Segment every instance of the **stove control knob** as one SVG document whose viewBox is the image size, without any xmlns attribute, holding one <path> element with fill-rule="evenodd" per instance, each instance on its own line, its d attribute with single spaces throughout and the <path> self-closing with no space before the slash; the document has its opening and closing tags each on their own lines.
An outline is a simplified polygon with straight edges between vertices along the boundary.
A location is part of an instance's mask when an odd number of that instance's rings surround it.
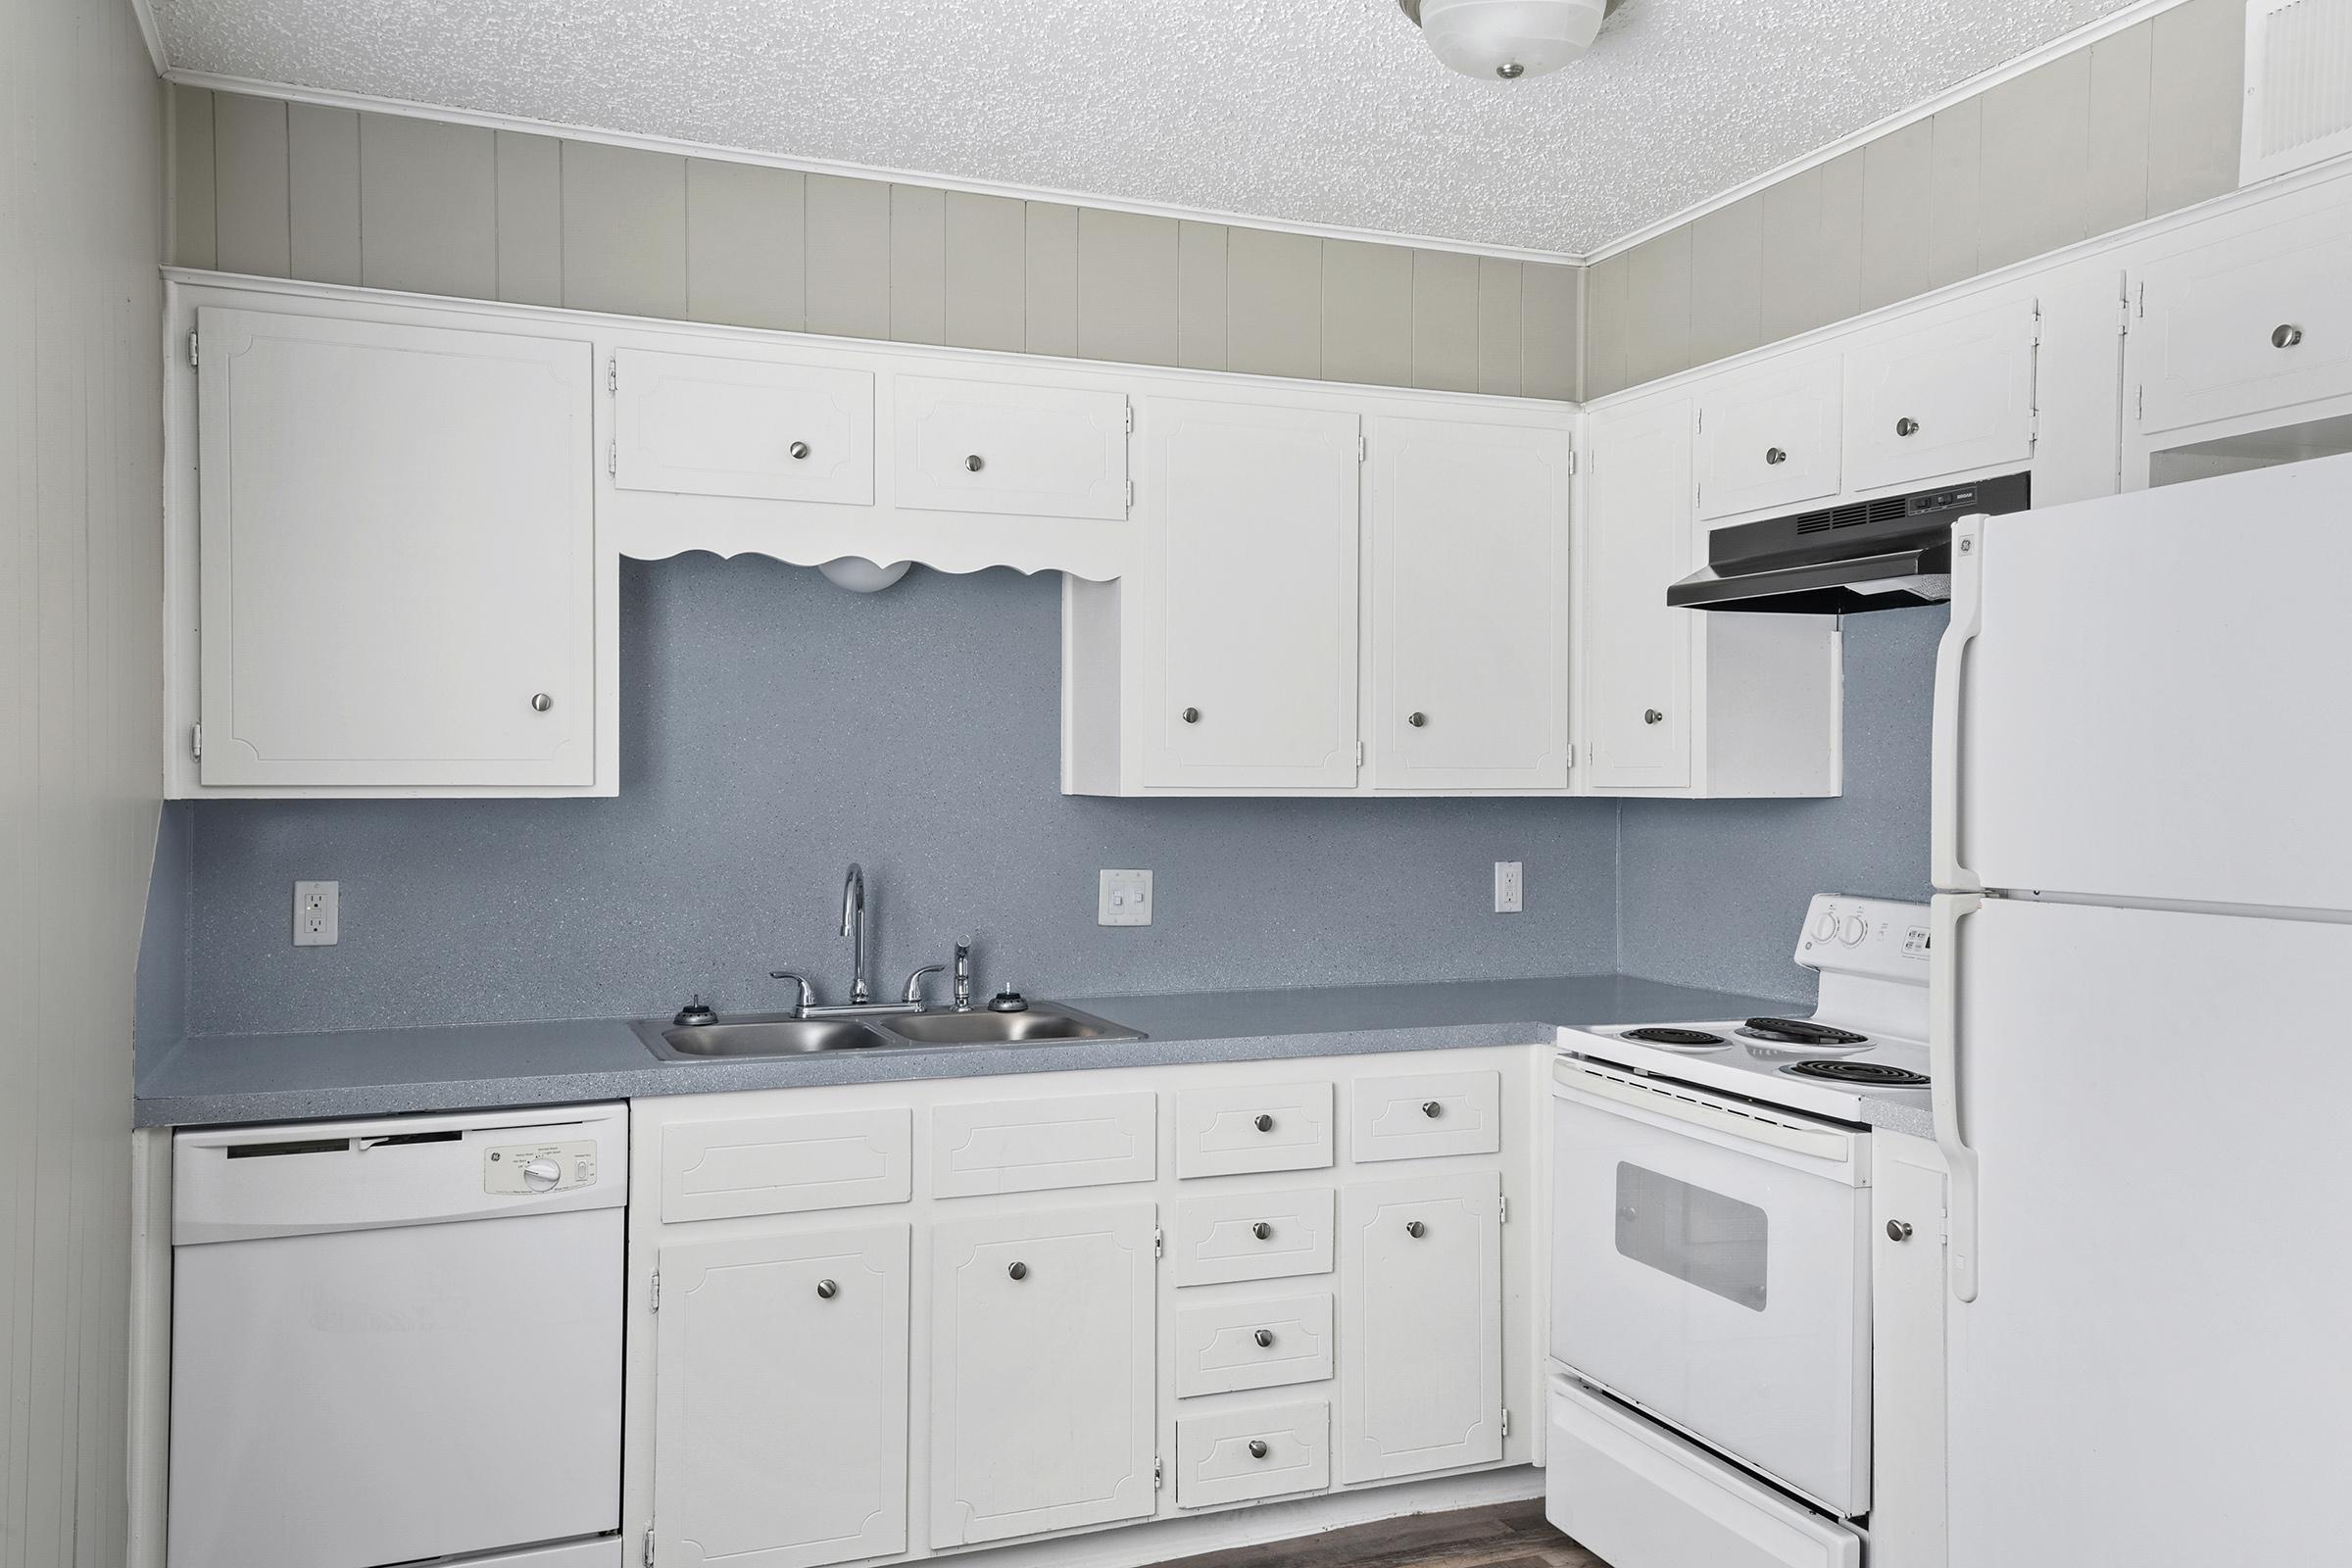
<svg viewBox="0 0 2352 1568">
<path fill-rule="evenodd" d="M 1838 919 L 1834 909 L 1825 909 L 1815 923 L 1813 929 L 1813 936 L 1818 941 L 1827 942 L 1836 938 L 1838 928 Z"/>
<path fill-rule="evenodd" d="M 562 1167 L 556 1159 L 542 1155 L 526 1159 L 519 1168 L 523 1182 L 528 1191 L 543 1192 L 554 1189 L 562 1181 Z"/>
<path fill-rule="evenodd" d="M 1838 935 L 1843 944 L 1849 946 L 1859 945 L 1867 935 L 1868 927 L 1863 917 L 1857 914 L 1847 915 L 1840 928 Z"/>
</svg>

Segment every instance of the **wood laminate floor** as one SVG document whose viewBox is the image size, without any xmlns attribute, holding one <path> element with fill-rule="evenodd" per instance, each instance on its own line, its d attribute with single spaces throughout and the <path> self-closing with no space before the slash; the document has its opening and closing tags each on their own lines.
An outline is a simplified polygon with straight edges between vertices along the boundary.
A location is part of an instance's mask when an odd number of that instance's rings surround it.
<svg viewBox="0 0 2352 1568">
<path fill-rule="evenodd" d="M 1296 1540 L 1198 1555 L 1168 1564 L 1163 1568 L 1607 1568 L 1545 1521 L 1541 1498 L 1456 1511 L 1425 1514 L 1345 1528 Z"/>
</svg>

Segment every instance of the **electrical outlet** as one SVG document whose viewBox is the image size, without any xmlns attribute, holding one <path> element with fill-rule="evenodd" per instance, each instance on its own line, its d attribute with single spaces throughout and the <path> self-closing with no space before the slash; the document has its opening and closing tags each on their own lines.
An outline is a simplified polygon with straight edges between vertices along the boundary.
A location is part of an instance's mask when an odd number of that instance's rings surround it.
<svg viewBox="0 0 2352 1568">
<path fill-rule="evenodd" d="M 1520 912 L 1522 908 L 1522 861 L 1498 861 L 1494 863 L 1494 907 L 1495 912 Z"/>
<path fill-rule="evenodd" d="M 1148 869 L 1102 869 L 1100 873 L 1098 921 L 1102 926 L 1149 926 L 1152 919 L 1152 872 Z"/>
<path fill-rule="evenodd" d="M 338 941 L 339 883 L 335 881 L 297 881 L 294 885 L 294 945 L 298 947 L 337 945 Z"/>
</svg>

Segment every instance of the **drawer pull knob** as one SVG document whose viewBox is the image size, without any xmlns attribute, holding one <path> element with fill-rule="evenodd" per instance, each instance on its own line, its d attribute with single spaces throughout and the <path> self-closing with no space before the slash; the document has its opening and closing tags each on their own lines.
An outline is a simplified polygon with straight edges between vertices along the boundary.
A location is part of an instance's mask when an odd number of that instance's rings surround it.
<svg viewBox="0 0 2352 1568">
<path fill-rule="evenodd" d="M 1907 438 L 1917 433 L 1921 427 L 1919 421 L 1909 416 L 1901 416 L 1895 423 L 1895 432 L 1899 437 Z"/>
<path fill-rule="evenodd" d="M 1185 724 L 1196 724 L 1200 718 L 1200 710 L 1193 707 L 1187 707 L 1181 710 L 1180 717 Z"/>
<path fill-rule="evenodd" d="M 1443 1107 L 1441 1102 L 1434 1100 L 1422 1102 L 1421 1109 L 1425 1117 L 1434 1119 L 1441 1115 Z"/>
<path fill-rule="evenodd" d="M 1251 1439 L 1248 1445 L 1248 1451 L 1253 1459 L 1265 1459 L 1269 1452 L 1269 1446 L 1263 1439 Z"/>
<path fill-rule="evenodd" d="M 1027 1278 L 1029 1271 L 1025 1262 L 1015 1261 L 1009 1265 L 1008 1274 L 1011 1279 L 1016 1282 L 1022 1281 Z"/>
<path fill-rule="evenodd" d="M 1426 1226 L 1422 1221 L 1415 1219 L 1407 1222 L 1405 1228 L 1408 1237 L 1418 1240 L 1424 1237 L 1426 1233 Z"/>
<path fill-rule="evenodd" d="M 1787 461 L 1788 455 L 1784 449 L 1775 446 L 1768 447 L 1764 455 L 1764 461 L 1769 466 L 1779 466 Z"/>
<path fill-rule="evenodd" d="M 1255 1129 L 1261 1133 L 1271 1132 L 1275 1124 L 1270 1114 L 1261 1113 L 1254 1117 L 1253 1122 Z"/>
<path fill-rule="evenodd" d="M 980 472 L 985 466 L 983 458 L 977 454 L 970 454 L 963 461 L 963 466 L 968 472 Z"/>
<path fill-rule="evenodd" d="M 1273 1229 L 1269 1223 L 1261 1221 L 1252 1224 L 1251 1233 L 1255 1239 L 1262 1241 L 1269 1240 L 1273 1233 Z"/>
<path fill-rule="evenodd" d="M 540 692 L 532 696 L 529 706 L 533 711 L 543 713 L 551 710 L 554 705 L 551 693 Z"/>
<path fill-rule="evenodd" d="M 1417 710 L 1407 714 L 1407 724 L 1414 728 L 1424 727 L 1427 723 L 1426 713 Z"/>
<path fill-rule="evenodd" d="M 806 460 L 809 455 L 810 449 L 808 443 L 796 440 L 790 444 L 788 451 L 791 458 L 796 461 Z"/>
<path fill-rule="evenodd" d="M 1665 716 L 1662 711 L 1653 708 L 1645 710 L 1643 713 L 1643 722 L 1648 725 L 1654 725 L 1662 722 Z"/>
<path fill-rule="evenodd" d="M 2300 326 L 2292 324 L 2280 324 L 2275 328 L 2270 338 L 2275 348 L 2287 349 L 2299 345 L 2303 339 L 2303 330 Z"/>
<path fill-rule="evenodd" d="M 1254 1331 L 1253 1340 L 1257 1347 L 1261 1348 L 1268 1348 L 1272 1347 L 1275 1337 L 1270 1329 L 1261 1328 Z"/>
<path fill-rule="evenodd" d="M 836 1297 L 839 1289 L 837 1283 L 831 1279 L 822 1279 L 816 1284 L 815 1293 L 819 1298 L 829 1300 Z"/>
<path fill-rule="evenodd" d="M 1914 1233 L 1913 1226 L 1908 1222 L 1897 1220 L 1889 1220 L 1885 1227 L 1888 1240 L 1899 1243 L 1908 1241 Z"/>
</svg>

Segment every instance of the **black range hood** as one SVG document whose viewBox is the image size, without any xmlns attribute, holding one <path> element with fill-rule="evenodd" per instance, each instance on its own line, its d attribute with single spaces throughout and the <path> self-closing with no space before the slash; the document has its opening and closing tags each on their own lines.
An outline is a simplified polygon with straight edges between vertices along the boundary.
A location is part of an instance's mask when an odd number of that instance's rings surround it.
<svg viewBox="0 0 2352 1568">
<path fill-rule="evenodd" d="M 1886 497 L 1717 529 L 1709 536 L 1708 566 L 1667 588 L 1668 605 L 1700 610 L 1811 614 L 1849 613 L 1939 603 L 1949 599 L 1950 523 L 1963 515 L 2019 512 L 2030 505 L 2030 476 L 2023 472 L 1901 496 Z"/>
</svg>

